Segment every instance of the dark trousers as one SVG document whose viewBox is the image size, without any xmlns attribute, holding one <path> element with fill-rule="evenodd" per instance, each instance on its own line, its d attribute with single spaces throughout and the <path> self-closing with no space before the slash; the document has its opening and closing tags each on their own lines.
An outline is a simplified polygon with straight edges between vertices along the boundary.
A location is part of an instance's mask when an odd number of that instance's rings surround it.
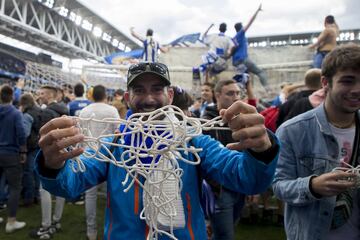
<svg viewBox="0 0 360 240">
<path fill-rule="evenodd" d="M 37 147 L 36 149 L 29 151 L 27 155 L 27 159 L 24 165 L 23 166 L 22 190 L 24 202 L 26 204 L 30 204 L 34 202 L 34 198 L 39 196 L 39 189 L 38 182 L 36 178 L 39 176 L 35 175 L 34 168 L 36 155 L 39 150 Z"/>
<path fill-rule="evenodd" d="M 8 206 L 8 217 L 16 217 L 16 213 L 18 208 L 19 200 L 21 191 L 22 171 L 22 167 L 20 163 L 20 156 L 18 155 L 10 155 L 4 156 L 3 154 L 0 158 L 0 166 L 8 184 L 9 195 L 7 204 Z"/>
<path fill-rule="evenodd" d="M 245 201 L 245 195 L 240 193 L 234 192 L 223 187 L 220 195 L 216 197 L 215 209 L 215 213 L 211 215 L 210 219 L 213 232 L 213 240 L 230 240 L 235 239 L 234 232 L 234 226 L 240 216 L 241 210 L 243 208 Z"/>
</svg>

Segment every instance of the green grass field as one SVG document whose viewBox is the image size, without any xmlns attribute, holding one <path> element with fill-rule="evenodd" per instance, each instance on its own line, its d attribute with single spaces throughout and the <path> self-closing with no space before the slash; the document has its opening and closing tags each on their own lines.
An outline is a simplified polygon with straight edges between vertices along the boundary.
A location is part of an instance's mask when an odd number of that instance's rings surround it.
<svg viewBox="0 0 360 240">
<path fill-rule="evenodd" d="M 57 240 L 66 240 L 71 239 L 82 240 L 86 240 L 85 205 L 79 206 L 71 204 L 65 204 L 64 211 L 61 223 L 62 225 L 62 230 L 54 235 L 52 239 Z M 284 232 L 282 227 L 276 227 L 275 225 L 267 223 L 260 223 L 256 224 L 239 224 L 236 229 L 236 240 L 286 240 Z M 18 212 L 18 219 L 27 223 L 27 226 L 23 229 L 11 234 L 5 234 L 5 223 L 0 224 L 0 240 L 21 240 L 30 239 L 28 235 L 29 232 L 40 225 L 41 217 L 41 212 L 40 205 L 34 205 L 33 207 L 27 208 L 20 208 Z M 104 212 L 105 201 L 104 197 L 99 196 L 98 207 L 98 225 L 99 239 L 102 239 Z M 0 212 L 0 216 L 5 218 L 6 213 L 4 211 Z"/>
</svg>

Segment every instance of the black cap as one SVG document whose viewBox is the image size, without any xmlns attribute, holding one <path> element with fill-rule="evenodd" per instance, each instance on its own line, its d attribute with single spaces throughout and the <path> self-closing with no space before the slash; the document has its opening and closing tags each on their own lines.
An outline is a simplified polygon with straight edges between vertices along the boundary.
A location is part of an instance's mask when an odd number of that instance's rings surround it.
<svg viewBox="0 0 360 240">
<path fill-rule="evenodd" d="M 158 76 L 162 79 L 166 86 L 167 86 L 171 85 L 169 73 L 167 66 L 165 64 L 154 62 L 142 62 L 137 64 L 136 64 L 129 67 L 127 75 L 127 87 L 129 87 L 133 82 L 136 78 L 146 73 L 150 73 Z"/>
</svg>

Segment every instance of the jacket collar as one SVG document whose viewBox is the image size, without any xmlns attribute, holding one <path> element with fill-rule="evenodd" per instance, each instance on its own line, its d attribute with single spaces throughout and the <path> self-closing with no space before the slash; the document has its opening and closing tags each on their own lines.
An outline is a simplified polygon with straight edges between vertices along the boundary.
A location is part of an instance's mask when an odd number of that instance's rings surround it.
<svg viewBox="0 0 360 240">
<path fill-rule="evenodd" d="M 317 122 L 320 128 L 320 131 L 328 135 L 332 135 L 332 133 L 329 121 L 328 121 L 325 110 L 324 103 L 321 103 L 315 110 L 315 114 Z M 357 129 L 359 126 L 359 117 L 358 117 L 356 117 L 356 124 L 355 122 Z M 359 116 L 360 112 L 360 110 L 358 110 L 357 114 Z"/>
<path fill-rule="evenodd" d="M 329 122 L 328 121 L 325 110 L 324 103 L 321 103 L 315 110 L 315 116 L 321 132 L 328 135 L 332 135 L 332 134 Z"/>
</svg>

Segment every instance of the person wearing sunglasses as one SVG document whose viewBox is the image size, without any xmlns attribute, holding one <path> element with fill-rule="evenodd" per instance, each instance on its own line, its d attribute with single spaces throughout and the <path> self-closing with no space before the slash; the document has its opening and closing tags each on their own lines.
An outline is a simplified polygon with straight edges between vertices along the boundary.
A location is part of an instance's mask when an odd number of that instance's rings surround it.
<svg viewBox="0 0 360 240">
<path fill-rule="evenodd" d="M 263 117 L 258 113 L 254 107 L 240 101 L 237 101 L 227 109 L 219 112 L 224 122 L 228 123 L 235 142 L 225 146 L 209 136 L 201 134 L 191 139 L 188 144 L 203 150 L 198 154 L 202 162 L 198 166 L 178 160 L 182 170 L 182 184 L 181 195 L 185 222 L 184 226 L 173 231 L 174 236 L 178 239 L 207 239 L 204 216 L 200 203 L 198 179 L 202 175 L 212 179 L 232 190 L 246 194 L 255 194 L 266 190 L 271 183 L 276 165 L 279 149 L 278 140 L 271 132 L 266 130 Z M 149 228 L 144 220 L 140 219 L 140 214 L 143 207 L 142 188 L 138 188 L 134 185 L 128 191 L 124 192 L 125 187 L 121 184 L 127 173 L 125 169 L 108 163 L 86 158 L 83 153 L 88 150 L 78 146 L 67 152 L 62 149 L 84 141 L 84 136 L 74 127 L 77 122 L 67 116 L 53 120 L 42 128 L 40 132 L 41 138 L 39 142 L 41 149 L 37 157 L 37 171 L 45 188 L 55 194 L 72 198 L 77 196 L 91 187 L 103 182 L 107 181 L 107 201 L 104 231 L 104 239 L 146 239 Z M 145 62 L 130 66 L 127 76 L 127 90 L 124 94 L 124 98 L 130 109 L 128 116 L 137 113 L 151 112 L 161 107 L 171 104 L 174 96 L 174 91 L 171 85 L 169 72 L 167 66 L 160 63 Z M 79 156 L 86 167 L 85 173 L 73 173 L 69 159 Z M 121 159 L 121 154 L 127 149 L 117 146 L 113 153 L 116 159 Z M 189 161 L 196 161 L 194 156 L 181 151 L 181 155 Z M 137 147 L 135 142 L 124 142 L 126 146 Z M 160 235 L 161 239 L 168 239 L 168 236 Z M 143 177 L 138 180 L 144 182 Z"/>
</svg>

